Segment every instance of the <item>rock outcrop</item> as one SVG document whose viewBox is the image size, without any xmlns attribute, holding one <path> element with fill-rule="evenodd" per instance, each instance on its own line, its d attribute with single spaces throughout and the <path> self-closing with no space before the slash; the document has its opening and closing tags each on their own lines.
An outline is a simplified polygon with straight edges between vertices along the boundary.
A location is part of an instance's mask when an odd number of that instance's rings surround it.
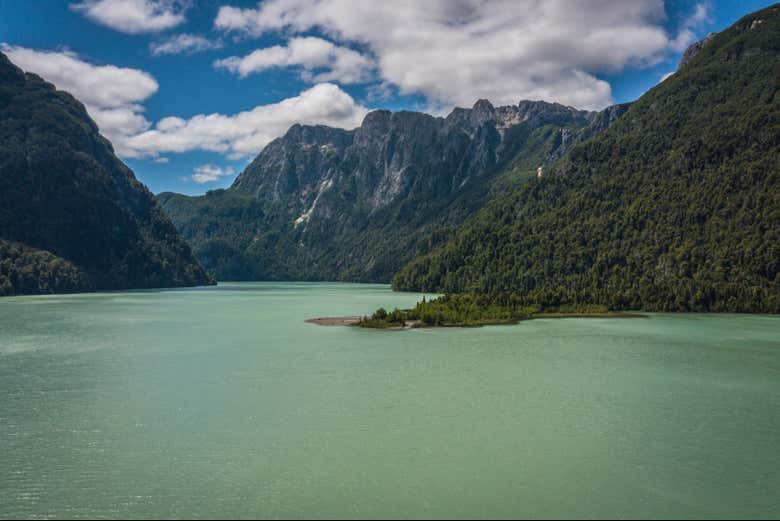
<svg viewBox="0 0 780 521">
<path fill-rule="evenodd" d="M 714 37 L 716 33 L 709 33 L 705 38 L 696 42 L 692 44 L 685 50 L 678 66 L 678 70 L 683 68 L 685 66 L 697 55 L 701 52 L 701 51 Z"/>
</svg>

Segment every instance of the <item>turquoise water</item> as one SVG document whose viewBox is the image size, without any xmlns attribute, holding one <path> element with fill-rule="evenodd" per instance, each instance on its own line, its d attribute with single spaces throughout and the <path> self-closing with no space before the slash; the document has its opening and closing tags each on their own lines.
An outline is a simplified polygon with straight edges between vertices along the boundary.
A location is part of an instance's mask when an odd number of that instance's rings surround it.
<svg viewBox="0 0 780 521">
<path fill-rule="evenodd" d="M 361 314 L 382 306 L 411 306 L 420 295 L 394 293 L 375 285 L 245 283 L 203 289 L 0 299 L 0 518 L 15 517 L 218 517 L 472 517 L 780 517 L 780 317 L 737 315 L 653 315 L 645 319 L 576 319 L 531 321 L 512 326 L 387 332 L 305 324 L 306 317 Z"/>
</svg>

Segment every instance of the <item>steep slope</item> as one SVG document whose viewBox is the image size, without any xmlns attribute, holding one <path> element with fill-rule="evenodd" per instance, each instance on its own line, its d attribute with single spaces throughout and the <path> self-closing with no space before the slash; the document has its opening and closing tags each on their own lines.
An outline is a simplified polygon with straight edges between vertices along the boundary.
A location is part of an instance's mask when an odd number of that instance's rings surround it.
<svg viewBox="0 0 780 521">
<path fill-rule="evenodd" d="M 114 154 L 110 143 L 99 135 L 97 127 L 77 100 L 32 74 L 25 74 L 0 53 L 0 242 L 0 295 L 28 293 L 202 285 L 211 281 L 193 257 L 190 249 L 164 214 L 152 195 Z"/>
<path fill-rule="evenodd" d="M 491 192 L 535 175 L 537 167 L 557 161 L 570 147 L 598 133 L 625 112 L 627 106 L 616 106 L 598 114 L 542 102 L 522 102 L 516 106 L 494 108 L 487 100 L 479 100 L 472 109 L 455 109 L 446 119 L 415 112 L 369 112 L 360 128 L 350 131 L 319 126 L 293 126 L 286 135 L 269 144 L 227 190 L 214 191 L 202 197 L 188 197 L 170 193 L 160 194 L 159 200 L 181 232 L 191 243 L 201 263 L 221 280 L 339 280 L 388 282 L 393 274 L 410 259 L 445 239 L 450 230 L 483 204 Z"/>
<path fill-rule="evenodd" d="M 394 279 L 395 289 L 458 292 L 516 291 L 531 300 L 605 304 L 618 309 L 780 312 L 780 50 L 780 7 L 775 5 L 744 18 L 687 54 L 679 71 L 635 102 L 625 115 L 597 138 L 574 148 L 546 177 L 496 200 L 467 223 L 452 241 L 407 266 Z"/>
</svg>

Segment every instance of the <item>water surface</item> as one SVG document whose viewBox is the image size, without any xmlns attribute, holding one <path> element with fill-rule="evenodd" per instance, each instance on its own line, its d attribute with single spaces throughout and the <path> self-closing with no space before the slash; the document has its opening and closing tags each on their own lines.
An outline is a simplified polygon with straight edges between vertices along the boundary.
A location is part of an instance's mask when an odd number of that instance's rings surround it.
<svg viewBox="0 0 780 521">
<path fill-rule="evenodd" d="M 536 320 L 515 326 L 387 332 L 305 324 L 305 318 L 362 314 L 381 306 L 411 306 L 420 295 L 394 293 L 375 284 L 224 284 L 216 288 L 0 299 L 0 517 L 132 517 L 271 518 L 406 517 L 780 517 L 780 317 L 740 315 L 652 315 L 646 319 L 592 319 Z"/>
</svg>

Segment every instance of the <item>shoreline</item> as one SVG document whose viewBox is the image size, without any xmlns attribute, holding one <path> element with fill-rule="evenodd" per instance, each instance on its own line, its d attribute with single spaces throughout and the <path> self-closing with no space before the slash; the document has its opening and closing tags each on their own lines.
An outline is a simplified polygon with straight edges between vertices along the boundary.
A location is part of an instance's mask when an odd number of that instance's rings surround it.
<svg viewBox="0 0 780 521">
<path fill-rule="evenodd" d="M 322 326 L 353 326 L 358 324 L 363 317 L 357 316 L 348 316 L 346 317 L 321 317 L 306 319 L 305 322 Z"/>
<path fill-rule="evenodd" d="M 649 318 L 646 314 L 631 312 L 608 312 L 604 313 L 539 313 L 523 319 L 498 321 L 469 324 L 450 324 L 434 326 L 423 325 L 420 320 L 407 320 L 404 326 L 372 327 L 365 327 L 369 329 L 398 330 L 416 329 L 445 328 L 459 327 L 466 328 L 480 327 L 494 325 L 516 325 L 522 322 L 538 319 L 594 318 L 610 318 L 615 319 L 638 318 Z M 358 326 L 364 317 L 358 316 L 347 316 L 343 317 L 319 317 L 307 319 L 304 322 L 322 326 Z"/>
</svg>

